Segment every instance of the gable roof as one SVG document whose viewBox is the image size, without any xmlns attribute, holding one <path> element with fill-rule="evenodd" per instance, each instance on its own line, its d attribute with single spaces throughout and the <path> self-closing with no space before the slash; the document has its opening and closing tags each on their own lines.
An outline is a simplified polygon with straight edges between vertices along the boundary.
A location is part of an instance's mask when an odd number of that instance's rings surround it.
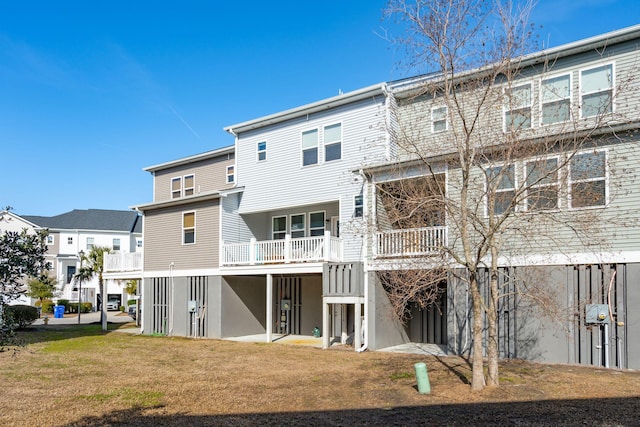
<svg viewBox="0 0 640 427">
<path fill-rule="evenodd" d="M 39 226 L 39 227 L 60 230 L 95 230 L 116 231 L 141 233 L 141 220 L 137 212 L 131 211 L 92 209 L 84 210 L 74 209 L 73 211 L 50 217 L 26 215 L 21 215 L 22 218 Z"/>
<path fill-rule="evenodd" d="M 235 145 L 232 145 L 194 155 L 147 167 L 143 168 L 144 171 L 153 173 L 161 170 L 183 165 L 192 163 L 198 161 L 210 159 L 226 155 L 234 154 L 235 150 Z"/>
</svg>

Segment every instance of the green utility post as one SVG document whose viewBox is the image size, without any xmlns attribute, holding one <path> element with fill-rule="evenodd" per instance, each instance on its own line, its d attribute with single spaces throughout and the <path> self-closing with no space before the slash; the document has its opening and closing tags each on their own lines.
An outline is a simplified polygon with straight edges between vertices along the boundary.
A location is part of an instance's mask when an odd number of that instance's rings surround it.
<svg viewBox="0 0 640 427">
<path fill-rule="evenodd" d="M 430 384 L 427 371 L 426 364 L 421 362 L 414 365 L 417 383 L 418 390 L 420 394 L 430 394 Z"/>
</svg>

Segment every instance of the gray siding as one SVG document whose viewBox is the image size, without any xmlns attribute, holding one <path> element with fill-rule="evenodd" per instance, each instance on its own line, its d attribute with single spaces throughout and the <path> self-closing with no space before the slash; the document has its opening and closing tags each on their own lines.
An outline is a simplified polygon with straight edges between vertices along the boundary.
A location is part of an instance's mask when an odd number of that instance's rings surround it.
<svg viewBox="0 0 640 427">
<path fill-rule="evenodd" d="M 145 234 L 144 267 L 146 271 L 168 270 L 171 262 L 175 263 L 174 270 L 206 268 L 217 268 L 219 264 L 219 200 L 210 201 L 147 211 L 144 222 Z M 196 211 L 196 244 L 183 245 L 182 213 Z"/>
</svg>

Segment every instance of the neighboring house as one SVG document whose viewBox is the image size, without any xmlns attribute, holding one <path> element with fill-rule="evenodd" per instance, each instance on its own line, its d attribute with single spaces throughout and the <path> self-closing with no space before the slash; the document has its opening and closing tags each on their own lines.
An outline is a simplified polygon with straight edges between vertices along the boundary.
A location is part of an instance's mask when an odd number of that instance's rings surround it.
<svg viewBox="0 0 640 427">
<path fill-rule="evenodd" d="M 49 229 L 47 259 L 51 265 L 51 273 L 57 278 L 59 290 L 57 298 L 77 302 L 79 298 L 77 284 L 73 281 L 73 277 L 80 267 L 79 252 L 87 253 L 94 246 L 108 247 L 113 251 L 113 257 L 119 258 L 130 254 L 139 258 L 142 247 L 142 234 L 141 219 L 136 212 L 128 211 L 94 209 L 82 210 L 75 210 L 52 217 L 23 215 L 22 218 L 44 229 Z M 116 299 L 124 306 L 128 297 L 124 289 L 122 278 L 117 276 L 113 276 L 105 280 L 107 299 Z M 82 282 L 82 302 L 91 302 L 96 311 L 104 299 L 99 293 L 97 277 L 87 283 Z"/>
<path fill-rule="evenodd" d="M 636 309 L 640 299 L 640 195 L 638 191 L 640 107 L 640 25 L 630 28 L 526 56 L 518 63 L 521 70 L 516 80 L 497 86 L 497 94 L 519 91 L 511 104 L 482 111 L 479 124 L 488 136 L 516 135 L 523 146 L 544 147 L 543 153 L 525 150 L 505 163 L 499 140 L 489 138 L 483 154 L 487 168 L 479 167 L 476 175 L 470 176 L 479 214 L 487 212 L 489 195 L 497 201 L 492 208 L 499 214 L 517 193 L 519 184 L 536 178 L 537 171 L 559 167 L 557 172 L 535 182 L 513 207 L 516 213 L 503 237 L 499 284 L 508 294 L 498 307 L 501 358 L 520 358 L 559 363 L 574 363 L 640 369 L 640 342 L 632 337 L 640 334 L 640 313 Z M 367 270 L 377 272 L 372 293 L 374 300 L 386 299 L 380 277 L 391 271 L 437 271 L 440 253 L 460 251 L 460 228 L 436 202 L 416 209 L 416 215 L 410 219 L 393 213 L 410 201 L 397 202 L 409 185 L 439 181 L 447 192 L 460 191 L 461 171 L 446 142 L 461 125 L 458 115 L 447 111 L 440 94 L 420 92 L 426 85 L 438 82 L 438 76 L 424 76 L 388 84 L 396 100 L 398 122 L 397 161 L 366 168 L 365 210 L 373 231 L 368 249 Z M 423 310 L 414 309 L 408 325 L 384 336 L 385 343 L 421 342 L 441 345 L 453 354 L 469 353 L 472 341 L 469 290 L 450 274 L 442 283 L 446 290 L 440 301 Z M 554 322 L 539 315 L 538 309 L 519 296 L 519 290 L 538 286 L 555 290 L 554 299 L 545 301 L 550 305 L 574 310 Z M 572 138 L 583 138 L 584 144 L 575 152 L 561 149 Z M 502 179 L 493 191 L 489 179 L 500 171 Z M 474 101 L 474 92 L 459 96 L 470 106 Z M 378 319 L 385 316 L 384 308 L 373 316 Z M 603 313 L 604 320 L 594 316 L 593 309 Z M 401 136 L 412 139 L 410 144 L 402 143 Z"/>
<path fill-rule="evenodd" d="M 0 234 L 3 234 L 7 232 L 20 232 L 26 229 L 30 233 L 34 233 L 39 227 L 35 224 L 7 210 L 2 210 L 0 213 Z M 21 297 L 9 302 L 10 305 L 25 304 L 30 305 L 33 299 L 23 294 Z"/>
</svg>

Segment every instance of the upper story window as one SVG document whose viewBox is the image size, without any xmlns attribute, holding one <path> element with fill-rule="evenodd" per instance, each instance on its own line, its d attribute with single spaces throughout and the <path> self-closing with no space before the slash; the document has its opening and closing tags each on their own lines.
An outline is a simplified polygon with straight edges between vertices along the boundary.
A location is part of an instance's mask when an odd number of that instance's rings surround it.
<svg viewBox="0 0 640 427">
<path fill-rule="evenodd" d="M 341 159 L 341 149 L 342 131 L 342 127 L 341 123 L 324 126 L 324 137 L 325 161 L 337 160 Z"/>
<path fill-rule="evenodd" d="M 432 133 L 435 133 L 445 131 L 448 129 L 447 118 L 447 106 L 432 108 L 431 112 L 432 128 Z"/>
<path fill-rule="evenodd" d="M 314 129 L 302 133 L 302 150 L 303 166 L 311 165 L 318 163 L 318 129 Z"/>
<path fill-rule="evenodd" d="M 286 216 L 272 217 L 272 240 L 278 240 L 285 239 L 286 234 L 287 230 L 287 225 Z"/>
<path fill-rule="evenodd" d="M 532 124 L 531 116 L 532 110 L 531 84 L 528 83 L 523 85 L 517 86 L 505 91 L 506 95 L 507 105 L 505 108 L 505 116 L 504 121 L 505 127 L 505 131 L 519 131 L 519 130 L 531 128 Z"/>
<path fill-rule="evenodd" d="M 548 158 L 548 159 L 529 161 L 525 163 L 525 174 L 527 187 L 526 210 L 531 211 L 557 209 L 558 207 L 559 186 L 558 177 L 558 158 Z"/>
<path fill-rule="evenodd" d="M 582 70 L 580 74 L 581 115 L 583 118 L 596 116 L 600 114 L 611 113 L 613 110 L 613 63 L 589 69 Z"/>
<path fill-rule="evenodd" d="M 541 81 L 541 125 L 548 125 L 568 121 L 570 118 L 571 92 L 571 81 L 570 74 L 549 78 Z"/>
<path fill-rule="evenodd" d="M 184 177 L 184 196 L 190 196 L 194 194 L 195 190 L 194 179 L 194 175 L 188 175 Z"/>
<path fill-rule="evenodd" d="M 46 238 L 46 244 L 49 245 L 53 245 L 54 243 L 54 236 L 52 235 L 47 235 Z"/>
<path fill-rule="evenodd" d="M 363 196 L 361 193 L 360 195 L 356 195 L 354 198 L 354 216 L 357 217 L 363 217 L 363 207 L 364 209 L 363 200 Z"/>
<path fill-rule="evenodd" d="M 257 143 L 257 161 L 265 161 L 267 157 L 267 145 L 266 141 L 262 141 Z"/>
<path fill-rule="evenodd" d="M 498 215 L 513 209 L 513 200 L 515 196 L 515 167 L 512 163 L 511 165 L 505 165 L 488 168 L 486 172 L 487 182 L 487 195 L 493 195 L 493 212 Z M 491 194 L 494 190 L 495 192 Z"/>
<path fill-rule="evenodd" d="M 68 237 L 67 239 L 67 243 L 70 245 L 74 244 L 73 243 L 73 237 Z"/>
<path fill-rule="evenodd" d="M 570 207 L 575 208 L 605 206 L 607 202 L 607 181 L 606 151 L 591 152 L 581 153 L 574 155 L 569 164 L 569 175 Z"/>
<path fill-rule="evenodd" d="M 113 238 L 112 246 L 114 251 L 118 251 L 121 249 L 120 240 L 119 238 Z"/>
<path fill-rule="evenodd" d="M 235 166 L 233 165 L 229 165 L 231 166 L 227 166 L 226 171 L 226 182 L 229 183 L 234 183 L 235 181 Z"/>
<path fill-rule="evenodd" d="M 177 198 L 181 197 L 182 189 L 182 180 L 181 176 L 176 178 L 172 178 L 171 183 L 171 197 L 173 198 Z"/>
<path fill-rule="evenodd" d="M 196 220 L 195 216 L 195 212 L 187 212 L 183 214 L 183 244 L 194 244 L 195 242 Z"/>
<path fill-rule="evenodd" d="M 291 215 L 290 219 L 291 225 L 291 237 L 296 238 L 305 237 L 305 232 L 306 228 L 305 221 L 306 214 L 294 214 L 296 215 Z"/>
<path fill-rule="evenodd" d="M 325 227 L 325 214 L 324 210 L 319 212 L 313 212 L 309 213 L 309 232 L 310 236 L 320 236 L 324 235 Z"/>
<path fill-rule="evenodd" d="M 94 247 L 95 243 L 94 238 L 92 237 L 87 237 L 86 240 L 86 248 L 87 250 L 91 250 Z"/>
</svg>

